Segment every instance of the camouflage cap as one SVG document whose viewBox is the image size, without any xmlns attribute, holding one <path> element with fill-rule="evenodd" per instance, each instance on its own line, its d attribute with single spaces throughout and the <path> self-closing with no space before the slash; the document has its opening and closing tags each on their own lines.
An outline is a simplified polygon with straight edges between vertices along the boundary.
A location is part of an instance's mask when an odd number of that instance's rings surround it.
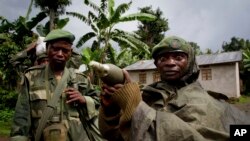
<svg viewBox="0 0 250 141">
<path fill-rule="evenodd" d="M 72 44 L 75 39 L 75 36 L 71 33 L 67 31 L 60 29 L 56 29 L 54 30 L 53 30 L 45 37 L 44 42 L 47 42 L 59 39 L 68 39 Z"/>
<path fill-rule="evenodd" d="M 155 60 L 157 56 L 162 53 L 167 52 L 183 52 L 187 54 L 187 55 L 189 54 L 190 44 L 183 39 L 179 37 L 175 36 L 170 36 L 165 38 L 161 41 L 157 45 L 153 47 L 152 54 L 152 56 Z"/>
</svg>

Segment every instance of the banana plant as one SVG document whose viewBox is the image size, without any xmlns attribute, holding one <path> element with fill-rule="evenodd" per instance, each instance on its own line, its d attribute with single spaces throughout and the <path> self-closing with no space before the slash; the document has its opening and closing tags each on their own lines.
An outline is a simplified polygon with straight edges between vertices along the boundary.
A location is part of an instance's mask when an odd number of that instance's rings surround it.
<svg viewBox="0 0 250 141">
<path fill-rule="evenodd" d="M 243 51 L 243 60 L 244 68 L 248 71 L 250 72 L 250 49 L 246 49 L 244 50 Z"/>
<path fill-rule="evenodd" d="M 89 11 L 87 16 L 80 13 L 74 12 L 66 12 L 66 14 L 77 18 L 81 20 L 85 23 L 91 27 L 92 31 L 85 34 L 81 37 L 76 46 L 80 47 L 86 42 L 94 38 L 91 48 L 92 50 L 96 50 L 96 49 L 101 51 L 101 57 L 99 62 L 104 63 L 106 62 L 108 54 L 112 55 L 111 54 L 108 48 L 113 48 L 110 43 L 113 41 L 119 44 L 127 44 L 131 49 L 136 50 L 143 50 L 146 54 L 150 54 L 148 50 L 149 47 L 144 42 L 140 41 L 140 37 L 135 33 L 131 33 L 115 28 L 118 23 L 134 21 L 138 20 L 139 22 L 144 20 L 149 21 L 155 20 L 156 17 L 154 15 L 145 13 L 136 13 L 125 15 L 125 13 L 131 6 L 132 2 L 126 3 L 121 4 L 115 8 L 115 0 L 102 0 L 99 6 L 94 3 L 90 0 L 84 0 L 84 3 L 98 13 L 97 16 L 93 11 Z M 101 50 L 99 49 L 104 48 Z"/>
</svg>

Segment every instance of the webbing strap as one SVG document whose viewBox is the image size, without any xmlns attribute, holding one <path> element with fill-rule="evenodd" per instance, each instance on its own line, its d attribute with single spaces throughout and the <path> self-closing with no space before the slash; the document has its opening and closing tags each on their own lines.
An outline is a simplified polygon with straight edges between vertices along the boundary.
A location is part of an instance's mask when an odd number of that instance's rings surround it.
<svg viewBox="0 0 250 141">
<path fill-rule="evenodd" d="M 65 68 L 62 78 L 57 85 L 55 90 L 54 93 L 54 94 L 51 100 L 49 101 L 48 102 L 47 106 L 43 112 L 43 114 L 39 122 L 38 128 L 36 130 L 35 137 L 35 141 L 40 141 L 40 140 L 42 133 L 42 132 L 46 125 L 48 119 L 54 114 L 54 110 L 55 110 L 59 99 L 66 85 L 67 79 L 69 75 L 69 70 L 66 68 Z"/>
</svg>

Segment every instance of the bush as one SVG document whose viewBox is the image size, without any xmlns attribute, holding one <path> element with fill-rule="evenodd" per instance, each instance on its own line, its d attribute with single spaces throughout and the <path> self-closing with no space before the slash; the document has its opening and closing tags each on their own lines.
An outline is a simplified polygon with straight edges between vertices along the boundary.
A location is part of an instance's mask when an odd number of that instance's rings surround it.
<svg viewBox="0 0 250 141">
<path fill-rule="evenodd" d="M 0 110 L 0 121 L 3 121 L 9 123 L 11 122 L 13 117 L 14 111 L 15 110 L 11 110 L 5 109 L 4 110 Z"/>
<path fill-rule="evenodd" d="M 13 110 L 14 110 L 16 103 L 18 95 L 16 91 L 12 90 L 8 90 L 1 88 L 0 89 L 0 110 L 8 109 Z"/>
</svg>

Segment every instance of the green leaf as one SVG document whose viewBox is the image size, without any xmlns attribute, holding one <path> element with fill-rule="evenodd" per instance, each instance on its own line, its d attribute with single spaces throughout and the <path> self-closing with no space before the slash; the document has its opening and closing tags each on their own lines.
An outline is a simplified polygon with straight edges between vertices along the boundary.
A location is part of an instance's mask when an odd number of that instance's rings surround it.
<svg viewBox="0 0 250 141">
<path fill-rule="evenodd" d="M 92 38 L 96 36 L 97 35 L 93 32 L 88 32 L 90 33 L 87 33 L 81 37 L 76 46 L 76 47 L 80 47 L 87 41 Z"/>
<path fill-rule="evenodd" d="M 115 23 L 121 20 L 120 19 L 120 18 L 122 14 L 126 12 L 129 8 L 132 2 L 127 3 L 129 4 L 125 3 L 124 3 L 118 6 L 116 10 L 115 9 L 114 14 L 110 15 L 112 16 L 110 20 L 112 22 L 110 23 Z"/>
<path fill-rule="evenodd" d="M 66 12 L 66 15 L 69 15 L 77 18 L 89 25 L 90 25 L 91 22 L 90 21 L 87 17 L 79 13 L 75 12 Z"/>
<path fill-rule="evenodd" d="M 156 17 L 154 15 L 145 13 L 133 13 L 135 14 L 130 14 L 126 16 L 120 18 L 120 21 L 124 22 L 136 20 L 143 21 L 152 21 L 156 20 Z"/>
<path fill-rule="evenodd" d="M 84 3 L 89 6 L 93 8 L 94 10 L 98 11 L 102 11 L 97 5 L 90 0 L 84 0 Z"/>
<path fill-rule="evenodd" d="M 61 29 L 69 22 L 69 18 L 65 18 L 63 19 L 59 19 L 56 23 L 58 29 Z"/>
<path fill-rule="evenodd" d="M 108 0 L 108 8 L 110 18 L 112 14 L 113 16 L 114 12 L 114 7 L 115 3 L 114 5 L 114 0 Z"/>
<path fill-rule="evenodd" d="M 29 30 L 30 29 L 31 30 L 32 29 L 40 22 L 48 16 L 44 13 L 46 12 L 41 12 L 38 14 L 29 21 L 26 23 Z"/>
</svg>

